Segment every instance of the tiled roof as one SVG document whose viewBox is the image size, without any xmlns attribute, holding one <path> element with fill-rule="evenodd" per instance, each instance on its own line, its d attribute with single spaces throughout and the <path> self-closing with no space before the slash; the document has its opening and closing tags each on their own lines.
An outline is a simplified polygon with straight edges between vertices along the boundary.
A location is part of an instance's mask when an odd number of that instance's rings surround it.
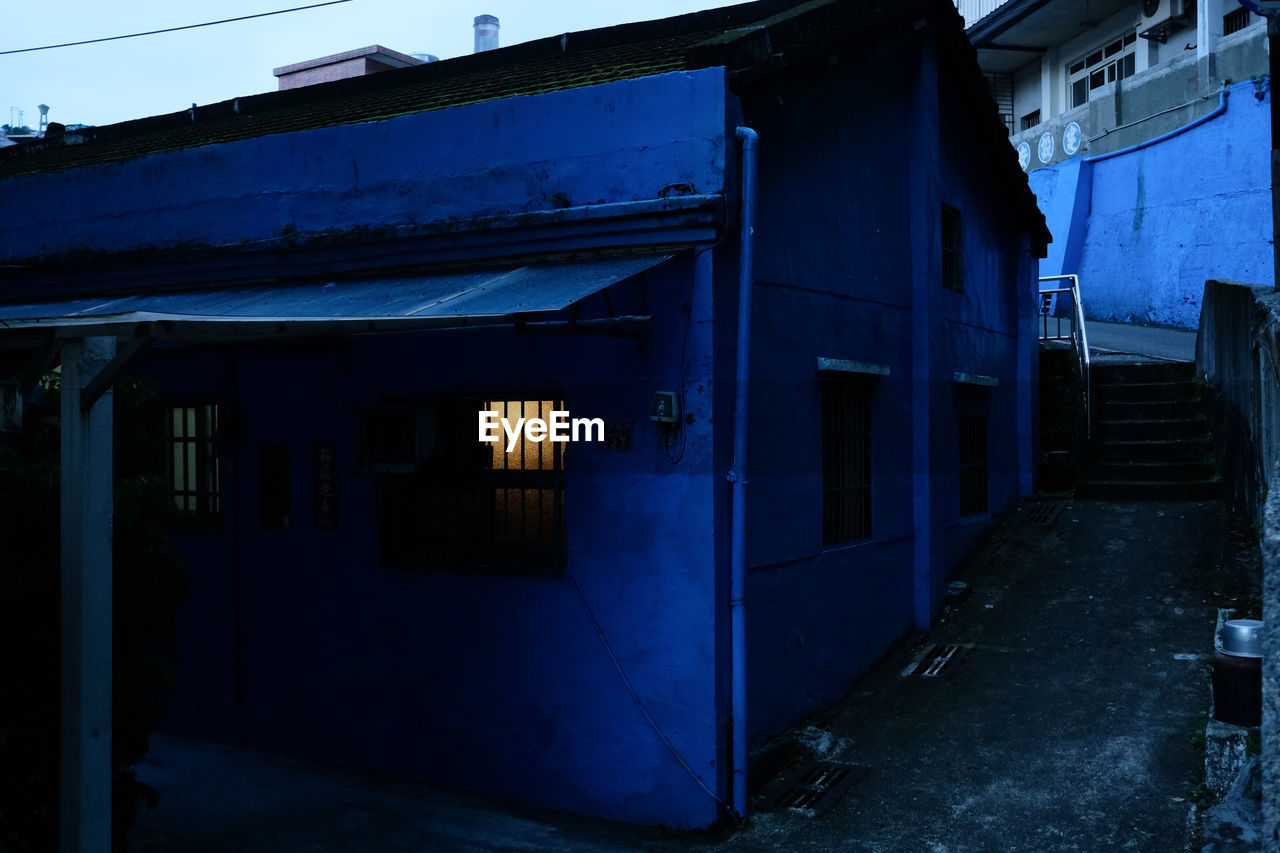
<svg viewBox="0 0 1280 853">
<path fill-rule="evenodd" d="M 21 156 L 0 156 L 0 178 L 134 158 L 149 154 L 287 132 L 378 120 L 485 101 L 592 85 L 686 69 L 685 53 L 690 47 L 749 21 L 758 20 L 794 4 L 780 0 L 763 1 L 661 20 L 553 37 L 488 52 L 346 80 L 240 98 L 181 112 L 101 127 L 70 135 L 67 145 L 54 140 L 28 145 Z"/>
</svg>

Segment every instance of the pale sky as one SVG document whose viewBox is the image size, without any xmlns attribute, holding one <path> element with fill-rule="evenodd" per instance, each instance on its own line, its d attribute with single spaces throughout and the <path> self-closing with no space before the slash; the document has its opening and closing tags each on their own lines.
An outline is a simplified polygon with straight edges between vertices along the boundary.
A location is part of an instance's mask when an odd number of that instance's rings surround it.
<svg viewBox="0 0 1280 853">
<path fill-rule="evenodd" d="M 473 52 L 473 17 L 488 13 L 500 18 L 502 47 L 552 35 L 730 5 L 736 0 L 633 0 L 621 4 L 584 0 L 473 0 L 466 2 L 431 0 L 353 0 L 343 4 L 203 28 L 95 44 L 0 56 L 0 123 L 38 125 L 38 104 L 48 104 L 50 121 L 100 125 L 169 112 L 277 89 L 274 67 L 375 44 L 405 53 L 430 53 L 445 59 Z M 12 50 L 180 26 L 306 5 L 317 0 L 120 0 L 46 0 L 16 5 L 6 12 L 0 38 L 0 50 Z"/>
</svg>

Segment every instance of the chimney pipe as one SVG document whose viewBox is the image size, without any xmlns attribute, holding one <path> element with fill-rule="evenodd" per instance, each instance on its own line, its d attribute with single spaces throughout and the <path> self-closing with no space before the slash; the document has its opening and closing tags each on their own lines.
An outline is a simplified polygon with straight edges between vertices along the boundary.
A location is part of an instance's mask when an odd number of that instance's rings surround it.
<svg viewBox="0 0 1280 853">
<path fill-rule="evenodd" d="M 500 26 L 498 18 L 492 15 L 482 14 L 474 18 L 474 31 L 475 35 L 474 46 L 474 52 L 478 53 L 499 48 L 499 32 Z"/>
</svg>

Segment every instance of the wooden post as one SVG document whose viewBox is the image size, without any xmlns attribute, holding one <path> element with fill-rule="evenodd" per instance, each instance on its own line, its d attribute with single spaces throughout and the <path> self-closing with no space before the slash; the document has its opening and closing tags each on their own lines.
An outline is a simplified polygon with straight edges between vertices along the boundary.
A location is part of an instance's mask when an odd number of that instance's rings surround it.
<svg viewBox="0 0 1280 853">
<path fill-rule="evenodd" d="M 86 411 L 82 406 L 83 391 L 115 356 L 115 337 L 93 337 L 62 344 L 61 402 L 61 665 L 60 850 L 64 853 L 108 853 L 111 846 L 112 661 L 112 496 L 113 406 L 111 393 L 104 394 Z"/>
</svg>

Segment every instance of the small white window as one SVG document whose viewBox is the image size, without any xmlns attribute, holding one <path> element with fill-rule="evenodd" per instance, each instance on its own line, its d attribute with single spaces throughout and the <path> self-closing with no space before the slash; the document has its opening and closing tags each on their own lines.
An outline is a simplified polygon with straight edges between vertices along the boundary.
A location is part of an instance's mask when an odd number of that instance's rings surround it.
<svg viewBox="0 0 1280 853">
<path fill-rule="evenodd" d="M 216 518 L 220 511 L 220 484 L 217 442 L 220 425 L 220 407 L 212 402 L 169 406 L 166 416 L 169 476 L 176 508 L 187 516 L 209 519 Z"/>
</svg>

